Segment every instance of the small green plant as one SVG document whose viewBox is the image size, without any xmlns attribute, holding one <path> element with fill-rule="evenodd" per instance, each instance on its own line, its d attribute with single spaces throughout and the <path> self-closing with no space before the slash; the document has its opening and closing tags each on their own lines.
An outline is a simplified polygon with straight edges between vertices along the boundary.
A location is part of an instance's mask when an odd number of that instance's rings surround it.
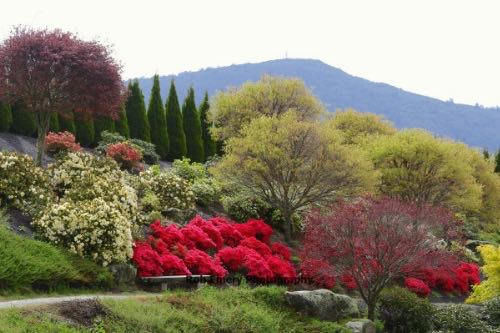
<svg viewBox="0 0 500 333">
<path fill-rule="evenodd" d="M 484 303 L 484 307 L 482 311 L 482 316 L 485 321 L 490 325 L 494 327 L 500 327 L 500 297 L 496 297 Z"/>
<path fill-rule="evenodd" d="M 435 310 L 432 304 L 426 299 L 419 298 L 413 293 L 405 289 L 399 287 L 395 287 L 384 291 L 380 297 L 378 307 L 378 313 L 379 317 L 384 323 L 385 330 L 390 333 L 429 333 L 432 329 L 432 320 Z"/>
<path fill-rule="evenodd" d="M 463 333 L 494 333 L 495 331 L 484 322 L 475 314 L 464 306 L 462 305 L 451 305 L 442 308 L 437 311 L 434 317 L 434 324 L 436 329 L 446 332 Z"/>
</svg>

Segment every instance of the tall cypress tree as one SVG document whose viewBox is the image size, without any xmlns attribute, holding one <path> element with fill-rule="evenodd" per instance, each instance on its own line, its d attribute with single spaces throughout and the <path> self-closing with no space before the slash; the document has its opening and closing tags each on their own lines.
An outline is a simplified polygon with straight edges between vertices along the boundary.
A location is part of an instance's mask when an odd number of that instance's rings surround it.
<svg viewBox="0 0 500 333">
<path fill-rule="evenodd" d="M 14 103 L 11 107 L 13 121 L 12 123 L 11 132 L 22 135 L 29 136 L 34 136 L 37 131 L 34 114 L 25 110 L 25 108 L 21 101 Z"/>
<path fill-rule="evenodd" d="M 7 132 L 10 128 L 12 124 L 13 120 L 12 115 L 11 108 L 9 104 L 0 101 L 0 131 L 3 132 Z"/>
<path fill-rule="evenodd" d="M 54 132 L 59 132 L 60 130 L 60 125 L 58 117 L 58 114 L 54 112 L 54 113 L 51 114 L 50 120 L 49 131 Z"/>
<path fill-rule="evenodd" d="M 204 162 L 205 158 L 204 148 L 202 136 L 202 131 L 200 117 L 196 108 L 195 101 L 194 90 L 191 86 L 188 91 L 188 94 L 183 104 L 182 110 L 184 131 L 186 136 L 187 156 L 194 162 Z"/>
<path fill-rule="evenodd" d="M 66 131 L 76 135 L 76 129 L 73 112 L 66 114 L 62 115 L 60 114 L 58 115 L 59 121 L 59 130 L 62 132 Z"/>
<path fill-rule="evenodd" d="M 150 126 L 151 141 L 154 145 L 155 143 L 156 151 L 161 158 L 166 160 L 169 149 L 169 139 L 167 129 L 166 116 L 160 92 L 160 87 L 159 76 L 155 75 L 148 108 L 148 118 Z"/>
<path fill-rule="evenodd" d="M 151 142 L 150 133 L 150 129 L 147 117 L 145 104 L 144 101 L 144 97 L 140 88 L 138 80 L 134 80 L 129 86 L 130 94 L 127 100 L 125 105 L 130 135 L 131 138 L 136 138 L 144 141 Z"/>
<path fill-rule="evenodd" d="M 495 168 L 494 172 L 499 173 L 500 173 L 500 151 L 499 149 L 495 155 Z"/>
<path fill-rule="evenodd" d="M 210 106 L 209 104 L 208 93 L 206 92 L 202 103 L 199 108 L 200 119 L 202 131 L 202 138 L 204 145 L 205 160 L 212 156 L 216 155 L 216 145 L 210 133 L 211 124 L 208 118 L 208 113 Z"/>
<path fill-rule="evenodd" d="M 114 132 L 115 132 L 115 124 L 113 119 L 109 117 L 98 117 L 94 119 L 94 143 L 97 144 L 97 142 L 101 141 L 101 132 L 105 131 Z"/>
<path fill-rule="evenodd" d="M 169 94 L 166 104 L 166 108 L 167 130 L 169 136 L 170 150 L 169 148 L 168 160 L 172 161 L 176 159 L 179 159 L 187 155 L 186 138 L 183 127 L 182 116 L 180 109 L 174 81 L 172 80 L 170 87 Z"/>
<path fill-rule="evenodd" d="M 119 113 L 118 117 L 115 121 L 115 130 L 122 136 L 126 138 L 129 138 L 130 136 L 128 124 L 127 115 L 125 108 L 125 106 L 123 106 Z"/>
<path fill-rule="evenodd" d="M 78 119 L 75 123 L 76 131 L 76 141 L 85 147 L 90 147 L 93 145 L 94 141 L 94 123 L 92 119 Z"/>
</svg>

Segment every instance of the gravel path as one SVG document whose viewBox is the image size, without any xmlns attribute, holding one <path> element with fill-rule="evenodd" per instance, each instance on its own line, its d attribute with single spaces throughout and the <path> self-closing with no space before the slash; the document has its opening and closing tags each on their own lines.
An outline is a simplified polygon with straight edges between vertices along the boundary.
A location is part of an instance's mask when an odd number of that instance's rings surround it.
<svg viewBox="0 0 500 333">
<path fill-rule="evenodd" d="M 80 301 L 98 299 L 115 299 L 117 300 L 130 298 L 144 296 L 151 296 L 154 294 L 140 294 L 120 295 L 84 295 L 72 296 L 52 297 L 38 298 L 19 300 L 6 301 L 0 302 L 0 309 L 20 308 L 36 306 L 51 305 L 69 301 Z"/>
</svg>

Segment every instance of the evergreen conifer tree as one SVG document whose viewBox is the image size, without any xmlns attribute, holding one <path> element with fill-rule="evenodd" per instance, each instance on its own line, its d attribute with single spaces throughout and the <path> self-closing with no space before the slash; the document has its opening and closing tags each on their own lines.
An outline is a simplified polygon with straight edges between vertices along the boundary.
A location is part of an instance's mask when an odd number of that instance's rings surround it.
<svg viewBox="0 0 500 333">
<path fill-rule="evenodd" d="M 117 133 L 126 138 L 129 138 L 130 136 L 128 124 L 127 115 L 125 108 L 125 106 L 123 106 L 123 107 L 118 116 L 119 116 L 115 121 L 115 129 Z"/>
<path fill-rule="evenodd" d="M 62 115 L 60 114 L 58 115 L 59 121 L 59 130 L 62 132 L 66 131 L 72 133 L 76 136 L 76 129 L 73 112 L 66 114 Z"/>
<path fill-rule="evenodd" d="M 159 76 L 155 74 L 147 113 L 150 126 L 151 141 L 155 146 L 157 152 L 161 159 L 166 159 L 169 151 L 169 139 L 167 129 L 166 117 L 164 108 L 160 93 L 160 87 Z"/>
<path fill-rule="evenodd" d="M 5 132 L 9 131 L 13 121 L 12 116 L 11 108 L 9 104 L 0 101 L 0 132 Z"/>
<path fill-rule="evenodd" d="M 101 141 L 101 132 L 105 131 L 114 132 L 115 132 L 115 124 L 113 119 L 108 117 L 96 117 L 94 120 L 94 143 L 97 144 L 97 142 Z"/>
<path fill-rule="evenodd" d="M 130 94 L 126 102 L 125 106 L 126 110 L 129 129 L 130 137 L 139 139 L 145 141 L 150 142 L 150 129 L 147 117 L 145 105 L 144 101 L 144 97 L 140 88 L 138 80 L 134 80 L 129 86 Z"/>
<path fill-rule="evenodd" d="M 210 133 L 211 124 L 208 118 L 208 113 L 210 106 L 209 104 L 208 93 L 206 92 L 202 103 L 199 108 L 199 112 L 202 131 L 202 138 L 204 145 L 205 160 L 212 156 L 216 155 L 216 145 Z"/>
<path fill-rule="evenodd" d="M 85 147 L 90 147 L 93 145 L 94 141 L 94 134 L 95 132 L 94 127 L 94 123 L 92 119 L 77 119 L 77 121 L 75 121 L 76 133 L 76 141 Z"/>
<path fill-rule="evenodd" d="M 49 130 L 51 132 L 59 132 L 60 130 L 60 125 L 57 113 L 52 113 L 50 117 L 50 121 Z"/>
<path fill-rule="evenodd" d="M 496 173 L 500 173 L 500 151 L 499 149 L 495 155 L 495 170 L 494 170 Z"/>
<path fill-rule="evenodd" d="M 191 159 L 194 162 L 204 162 L 205 158 L 204 148 L 202 136 L 202 131 L 200 117 L 196 108 L 195 101 L 194 90 L 191 86 L 188 91 L 188 94 L 183 104 L 182 110 L 183 124 L 184 130 L 186 137 L 187 157 Z"/>
<path fill-rule="evenodd" d="M 186 138 L 183 127 L 182 116 L 181 112 L 174 82 L 172 81 L 170 86 L 169 95 L 167 99 L 166 106 L 167 131 L 169 136 L 170 150 L 169 148 L 168 160 L 172 161 L 176 159 L 179 159 L 187 155 Z"/>
<path fill-rule="evenodd" d="M 13 122 L 12 123 L 11 132 L 22 135 L 29 136 L 34 136 L 37 131 L 34 114 L 30 112 L 25 110 L 25 108 L 20 101 L 15 103 L 11 106 L 12 116 Z"/>
</svg>

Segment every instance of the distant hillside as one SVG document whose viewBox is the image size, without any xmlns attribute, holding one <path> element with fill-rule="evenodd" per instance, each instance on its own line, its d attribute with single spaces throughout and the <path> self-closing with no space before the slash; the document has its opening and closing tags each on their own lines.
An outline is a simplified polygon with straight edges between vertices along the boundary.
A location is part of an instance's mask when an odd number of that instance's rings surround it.
<svg viewBox="0 0 500 333">
<path fill-rule="evenodd" d="M 500 109 L 482 107 L 448 102 L 408 92 L 387 84 L 374 82 L 350 75 L 337 68 L 328 65 L 318 60 L 300 59 L 282 59 L 253 64 L 244 64 L 225 67 L 204 69 L 196 72 L 185 72 L 175 76 L 161 76 L 162 93 L 165 98 L 170 80 L 174 77 L 181 102 L 190 84 L 194 86 L 199 103 L 205 90 L 211 95 L 230 86 L 238 86 L 244 82 L 257 80 L 264 74 L 300 77 L 332 112 L 340 108 L 351 107 L 360 111 L 371 112 L 383 115 L 390 120 L 399 128 L 409 128 L 413 127 L 424 128 L 443 137 L 447 137 L 462 141 L 472 146 L 494 150 L 500 148 Z M 152 84 L 152 79 L 141 78 L 140 81 L 147 103 Z"/>
</svg>

